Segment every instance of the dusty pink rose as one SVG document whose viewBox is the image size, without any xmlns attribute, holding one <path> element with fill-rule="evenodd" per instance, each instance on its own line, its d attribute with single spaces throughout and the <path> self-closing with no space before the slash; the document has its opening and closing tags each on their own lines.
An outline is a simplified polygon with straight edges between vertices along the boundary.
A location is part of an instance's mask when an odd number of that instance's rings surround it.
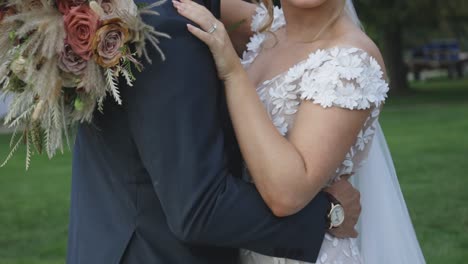
<svg viewBox="0 0 468 264">
<path fill-rule="evenodd" d="M 75 75 L 81 75 L 85 69 L 87 65 L 87 61 L 86 61 L 76 54 L 73 50 L 70 45 L 66 43 L 62 52 L 59 56 L 59 61 L 58 65 L 61 70 L 65 72 L 74 74 Z"/>
<path fill-rule="evenodd" d="M 3 7 L 1 7 L 0 10 L 0 21 L 1 23 L 4 17 L 5 19 L 6 13 L 6 9 L 5 11 Z"/>
<path fill-rule="evenodd" d="M 81 5 L 87 2 L 87 0 L 57 0 L 57 6 L 59 10 L 62 14 L 68 14 L 69 11 L 74 7 L 76 7 Z"/>
<path fill-rule="evenodd" d="M 126 42 L 128 41 L 129 33 L 128 29 L 120 19 L 115 18 L 103 22 L 103 26 L 96 32 L 96 36 L 93 43 L 93 49 L 95 50 L 96 56 L 95 57 L 98 64 L 105 68 L 112 67 L 119 63 L 119 61 L 122 56 L 122 49 Z"/>
<path fill-rule="evenodd" d="M 116 9 L 115 4 L 111 1 L 113 0 L 99 0 L 98 2 L 102 8 L 105 14 L 108 15 L 113 15 Z"/>
<path fill-rule="evenodd" d="M 98 3 L 104 11 L 105 14 L 110 16 L 115 15 L 117 15 L 117 12 L 124 12 L 132 16 L 136 16 L 138 12 L 138 9 L 134 1 L 128 0 L 97 0 Z"/>
<path fill-rule="evenodd" d="M 15 14 L 15 9 L 11 7 L 1 6 L 0 7 L 0 22 L 6 17 Z"/>
<path fill-rule="evenodd" d="M 70 10 L 68 14 L 64 16 L 64 20 L 65 28 L 67 33 L 67 37 L 66 41 L 71 47 L 75 53 L 85 60 L 89 60 L 91 57 L 93 52 L 92 49 L 92 44 L 94 36 L 99 26 L 99 17 L 90 9 L 88 5 L 80 5 L 82 6 L 75 7 Z"/>
</svg>

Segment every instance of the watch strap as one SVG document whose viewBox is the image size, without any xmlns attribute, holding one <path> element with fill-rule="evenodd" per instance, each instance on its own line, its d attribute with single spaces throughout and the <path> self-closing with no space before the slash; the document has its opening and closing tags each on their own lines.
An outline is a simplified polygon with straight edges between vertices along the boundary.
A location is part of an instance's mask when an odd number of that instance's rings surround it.
<svg viewBox="0 0 468 264">
<path fill-rule="evenodd" d="M 331 230 L 335 227 L 332 226 L 331 216 L 331 212 L 334 206 L 337 205 L 341 205 L 341 203 L 331 194 L 327 192 L 325 192 L 326 195 L 329 201 L 329 207 L 327 211 L 326 218 L 326 228 L 327 230 Z"/>
</svg>

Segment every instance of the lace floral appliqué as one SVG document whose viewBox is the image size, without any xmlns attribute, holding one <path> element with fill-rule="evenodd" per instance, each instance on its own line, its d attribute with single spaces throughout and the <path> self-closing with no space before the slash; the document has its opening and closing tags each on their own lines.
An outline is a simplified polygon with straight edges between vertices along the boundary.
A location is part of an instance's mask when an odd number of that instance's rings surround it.
<svg viewBox="0 0 468 264">
<path fill-rule="evenodd" d="M 338 107 L 353 110 L 371 109 L 371 113 L 365 123 L 357 137 L 356 142 L 350 149 L 341 165 L 337 170 L 333 180 L 339 179 L 341 175 L 353 174 L 365 161 L 376 130 L 381 107 L 385 100 L 389 89 L 387 82 L 383 78 L 383 71 L 375 59 L 363 50 L 352 47 L 335 47 L 330 49 L 318 50 L 309 55 L 306 59 L 298 63 L 285 72 L 261 84 L 257 89 L 258 95 L 265 106 L 272 121 L 282 135 L 287 136 L 289 130 L 293 127 L 295 116 L 302 102 L 306 100 L 325 108 Z M 337 239 L 327 234 L 322 245 L 317 264 L 362 264 L 359 249 L 354 239 Z M 253 36 L 243 57 L 242 62 L 245 68 L 249 67 L 261 51 L 263 42 L 268 38 L 267 33 L 258 33 Z M 269 263 L 304 264 L 299 261 L 268 257 L 251 251 L 242 251 L 243 264 L 264 264 Z M 267 14 L 265 7 L 260 5 L 252 23 L 252 28 L 255 33 L 264 25 Z M 281 9 L 275 8 L 275 19 L 271 31 L 275 31 L 285 25 L 284 15 Z"/>
</svg>

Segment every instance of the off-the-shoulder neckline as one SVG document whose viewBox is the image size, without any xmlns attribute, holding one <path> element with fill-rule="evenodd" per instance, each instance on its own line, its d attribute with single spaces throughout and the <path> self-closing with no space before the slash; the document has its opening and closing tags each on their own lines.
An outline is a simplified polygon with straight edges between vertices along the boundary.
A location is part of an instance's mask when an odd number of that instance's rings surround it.
<svg viewBox="0 0 468 264">
<path fill-rule="evenodd" d="M 317 49 L 308 53 L 307 57 L 303 58 L 292 65 L 285 70 L 277 74 L 273 75 L 273 77 L 266 79 L 262 81 L 257 84 L 257 89 L 269 84 L 286 75 L 290 72 L 290 70 L 303 64 L 307 62 L 311 56 L 315 55 L 320 52 L 328 52 L 335 49 L 344 50 L 349 50 L 353 49 L 356 52 L 360 52 L 367 55 L 370 58 L 377 61 L 375 57 L 365 50 L 351 45 L 345 44 L 337 44 L 331 47 L 321 48 Z M 283 23 L 282 23 L 274 30 L 271 32 L 275 32 L 285 27 L 286 23 L 284 19 L 284 13 L 280 12 L 278 16 L 275 16 L 275 20 L 282 19 Z M 254 57 L 250 61 L 247 65 L 246 63 L 246 68 L 249 68 L 256 60 L 259 54 L 261 49 L 257 49 L 249 52 L 254 53 L 250 55 Z M 249 43 L 249 45 L 253 41 L 261 39 L 261 40 L 258 44 L 260 47 L 266 39 L 266 36 L 262 38 L 255 38 L 255 36 L 266 35 L 265 33 L 256 32 Z M 383 73 L 383 70 L 380 64 L 377 64 L 379 68 L 377 69 Z M 257 12 L 253 17 L 261 15 Z M 382 79 L 388 83 L 388 79 L 384 78 Z M 280 7 L 279 10 L 282 11 Z M 258 8 L 262 8 L 261 6 Z"/>
<path fill-rule="evenodd" d="M 353 50 L 353 53 L 360 52 L 361 54 L 365 54 L 371 59 L 377 60 L 363 49 L 351 46 L 344 46 L 346 45 L 341 46 L 337 45 L 339 46 L 334 46 L 326 48 L 320 48 L 316 50 L 311 52 L 304 58 L 295 63 L 291 66 L 277 74 L 272 77 L 258 83 L 257 89 L 261 88 L 266 85 L 270 84 L 280 78 L 287 75 L 291 70 L 299 66 L 308 62 L 311 56 L 317 55 L 320 52 L 329 52 L 335 49 L 341 50 Z M 250 67 L 256 59 L 259 54 L 257 51 L 253 59 L 247 66 Z M 380 64 L 377 64 L 379 68 L 377 69 L 383 73 Z M 382 79 L 386 82 L 388 80 Z"/>
</svg>

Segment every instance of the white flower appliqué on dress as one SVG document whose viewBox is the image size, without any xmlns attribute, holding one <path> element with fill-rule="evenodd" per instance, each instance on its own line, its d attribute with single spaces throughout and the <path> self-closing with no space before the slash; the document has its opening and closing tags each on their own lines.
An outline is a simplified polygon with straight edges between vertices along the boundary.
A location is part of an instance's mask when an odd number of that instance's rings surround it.
<svg viewBox="0 0 468 264">
<path fill-rule="evenodd" d="M 325 108 L 338 107 L 353 110 L 371 109 L 371 113 L 357 137 L 355 145 L 351 148 L 342 164 L 336 171 L 335 180 L 344 175 L 355 173 L 360 166 L 365 162 L 378 120 L 382 103 L 385 101 L 389 87 L 383 77 L 383 72 L 376 60 L 363 50 L 352 47 L 335 47 L 327 50 L 318 50 L 302 61 L 298 63 L 285 72 L 261 84 L 257 89 L 258 95 L 265 106 L 274 124 L 283 136 L 287 136 L 288 132 L 294 124 L 294 119 L 302 101 L 308 100 Z M 355 239 L 337 239 L 327 234 L 322 245 L 317 264 L 362 264 L 358 245 Z M 267 33 L 257 33 L 251 39 L 243 56 L 242 63 L 247 70 L 261 51 L 263 42 L 268 37 Z M 291 264 L 305 264 L 299 261 L 269 257 L 250 251 L 242 250 L 242 264 L 272 264 L 276 263 Z M 267 15 L 266 8 L 262 5 L 257 9 L 257 14 L 253 17 L 252 26 L 253 31 L 257 32 L 265 22 Z M 276 31 L 285 25 L 284 15 L 281 9 L 275 7 L 272 31 Z"/>
</svg>

